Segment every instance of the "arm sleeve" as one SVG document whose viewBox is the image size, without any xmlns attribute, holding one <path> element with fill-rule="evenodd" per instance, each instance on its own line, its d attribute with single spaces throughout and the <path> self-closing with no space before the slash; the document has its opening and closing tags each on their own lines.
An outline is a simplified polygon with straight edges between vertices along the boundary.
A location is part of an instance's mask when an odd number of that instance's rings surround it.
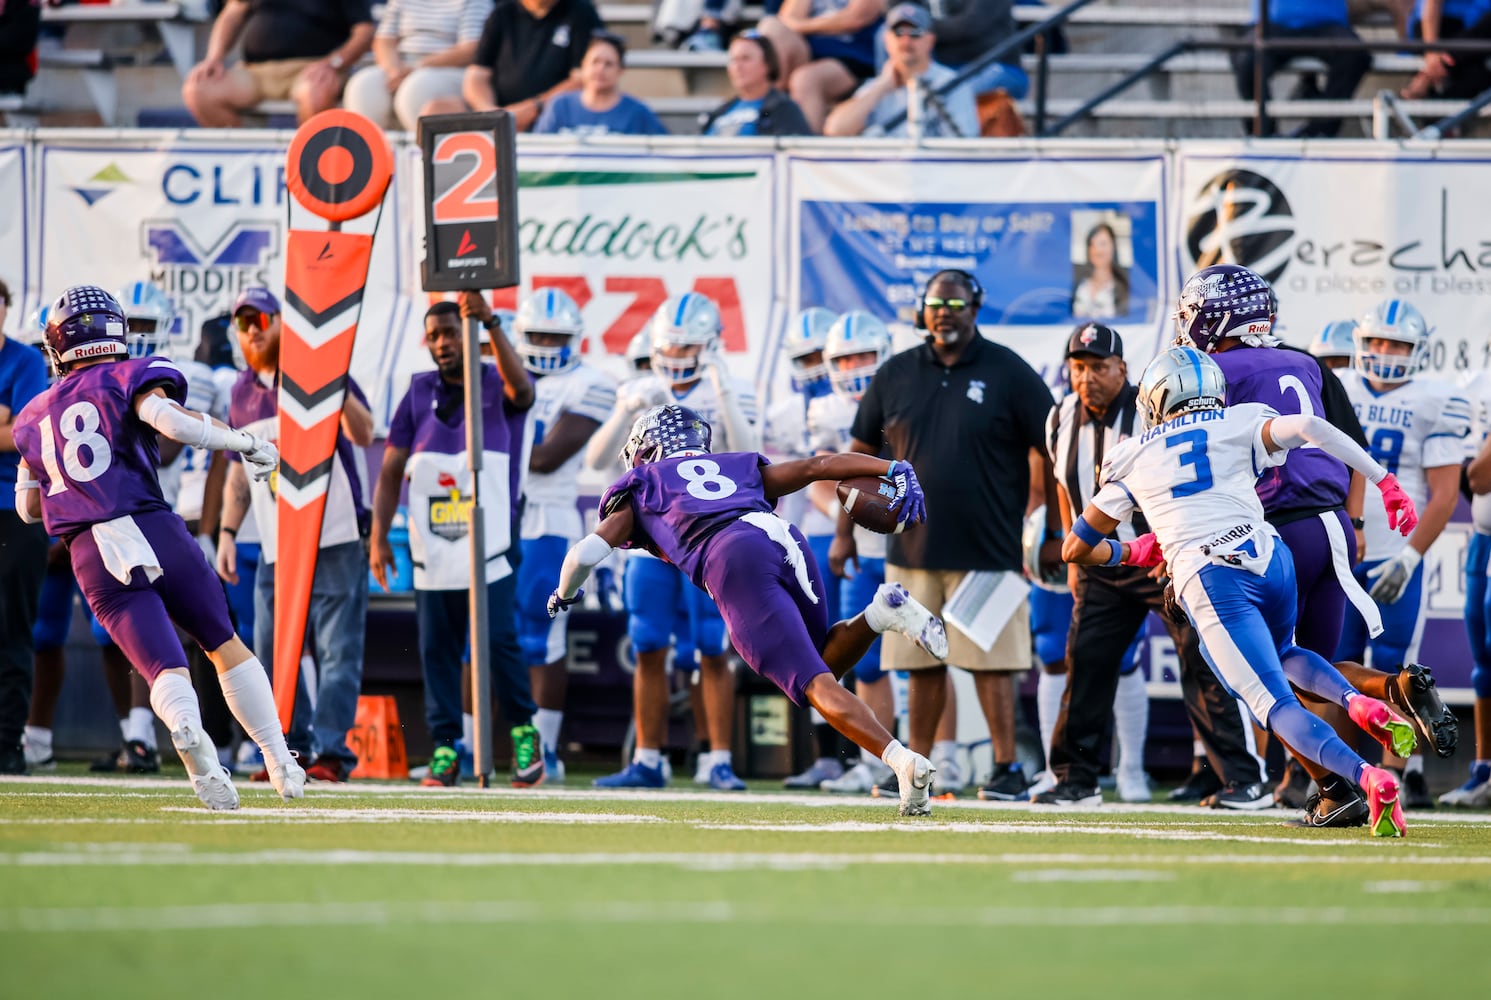
<svg viewBox="0 0 1491 1000">
<path fill-rule="evenodd" d="M 567 554 L 562 565 L 558 588 L 561 597 L 567 600 L 572 599 L 587 579 L 594 568 L 614 551 L 612 546 L 596 534 L 591 533 L 574 545 Z"/>
<path fill-rule="evenodd" d="M 1342 461 L 1353 469 L 1362 473 L 1372 484 L 1377 484 L 1389 473 L 1345 434 L 1321 418 L 1293 414 L 1273 417 L 1268 429 L 1274 442 L 1286 449 L 1298 448 L 1308 444 L 1313 444 Z"/>
<path fill-rule="evenodd" d="M 253 435 L 215 424 L 209 416 L 184 409 L 161 396 L 150 394 L 142 398 L 135 409 L 140 420 L 168 438 L 195 448 L 251 452 L 259 443 Z"/>
<path fill-rule="evenodd" d="M 36 523 L 38 519 L 31 517 L 30 506 L 30 497 L 32 492 L 39 489 L 39 484 L 31 474 L 29 468 L 20 465 L 17 470 L 17 480 L 14 490 L 14 504 L 16 512 L 22 521 L 27 524 Z"/>
</svg>

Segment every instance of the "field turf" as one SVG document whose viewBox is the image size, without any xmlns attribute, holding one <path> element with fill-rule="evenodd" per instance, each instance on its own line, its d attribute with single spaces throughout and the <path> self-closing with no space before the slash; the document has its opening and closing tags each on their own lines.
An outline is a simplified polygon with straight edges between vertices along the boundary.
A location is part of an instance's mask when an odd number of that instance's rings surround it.
<svg viewBox="0 0 1491 1000">
<path fill-rule="evenodd" d="M 1484 995 L 1491 978 L 1481 945 L 1491 934 L 1491 814 L 1411 815 L 1408 840 L 1371 840 L 1365 830 L 1305 831 L 1280 825 L 1292 813 L 1220 814 L 1192 808 L 1107 805 L 1098 811 L 1056 812 L 964 801 L 937 804 L 930 820 L 900 820 L 886 803 L 755 791 L 738 795 L 697 793 L 684 783 L 669 792 L 600 794 L 578 789 L 425 790 L 401 785 L 312 786 L 303 802 L 284 806 L 266 787 L 241 784 L 241 812 L 205 811 L 181 780 L 0 779 L 0 967 L 6 997 L 411 998 L 838 997 L 842 996 L 1161 997 Z"/>
</svg>

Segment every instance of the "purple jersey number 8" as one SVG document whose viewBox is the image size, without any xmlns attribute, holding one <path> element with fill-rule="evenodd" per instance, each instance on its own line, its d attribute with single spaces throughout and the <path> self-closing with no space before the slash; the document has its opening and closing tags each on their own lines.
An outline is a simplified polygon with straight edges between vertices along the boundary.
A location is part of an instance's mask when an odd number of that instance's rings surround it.
<svg viewBox="0 0 1491 1000">
<path fill-rule="evenodd" d="M 678 473 L 685 482 L 687 492 L 692 496 L 701 500 L 722 500 L 731 496 L 737 491 L 738 487 L 734 480 L 720 474 L 720 467 L 718 463 L 707 459 L 695 459 L 682 462 L 676 467 Z"/>
</svg>

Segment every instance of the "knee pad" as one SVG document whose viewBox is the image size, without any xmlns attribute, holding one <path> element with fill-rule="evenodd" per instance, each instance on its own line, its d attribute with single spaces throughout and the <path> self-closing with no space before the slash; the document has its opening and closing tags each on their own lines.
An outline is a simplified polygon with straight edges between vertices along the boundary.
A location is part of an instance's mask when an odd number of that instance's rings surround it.
<svg viewBox="0 0 1491 1000">
<path fill-rule="evenodd" d="M 660 614 L 654 608 L 642 608 L 628 614 L 627 634 L 635 653 L 645 653 L 667 648 L 670 644 L 673 633 L 671 615 Z"/>
</svg>

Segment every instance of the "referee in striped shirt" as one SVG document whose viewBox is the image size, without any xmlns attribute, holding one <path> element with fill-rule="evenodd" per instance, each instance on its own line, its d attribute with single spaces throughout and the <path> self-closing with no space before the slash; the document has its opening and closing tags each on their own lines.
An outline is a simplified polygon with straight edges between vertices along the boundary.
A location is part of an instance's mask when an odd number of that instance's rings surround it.
<svg viewBox="0 0 1491 1000">
<path fill-rule="evenodd" d="M 1099 754 L 1118 685 L 1123 658 L 1151 610 L 1163 611 L 1163 587 L 1141 567 L 1071 566 L 1069 575 L 1075 602 L 1067 643 L 1068 683 L 1053 736 L 1050 764 L 1058 785 L 1033 799 L 1039 804 L 1093 806 L 1102 802 L 1098 786 Z M 1138 422 L 1137 389 L 1128 379 L 1120 335 L 1109 327 L 1094 323 L 1081 325 L 1070 337 L 1066 354 L 1073 391 L 1052 411 L 1047 427 L 1048 448 L 1054 465 L 1063 525 L 1070 532 L 1074 511 L 1083 511 L 1096 492 L 1105 454 L 1143 427 Z M 1240 809 L 1267 808 L 1273 797 L 1263 786 L 1262 762 L 1251 749 L 1240 711 L 1200 655 L 1199 641 L 1192 625 L 1166 622 L 1178 653 L 1185 704 L 1193 724 L 1225 786 L 1205 804 Z M 1115 533 L 1119 541 L 1130 541 L 1148 529 L 1137 514 L 1131 523 L 1121 524 Z"/>
</svg>

